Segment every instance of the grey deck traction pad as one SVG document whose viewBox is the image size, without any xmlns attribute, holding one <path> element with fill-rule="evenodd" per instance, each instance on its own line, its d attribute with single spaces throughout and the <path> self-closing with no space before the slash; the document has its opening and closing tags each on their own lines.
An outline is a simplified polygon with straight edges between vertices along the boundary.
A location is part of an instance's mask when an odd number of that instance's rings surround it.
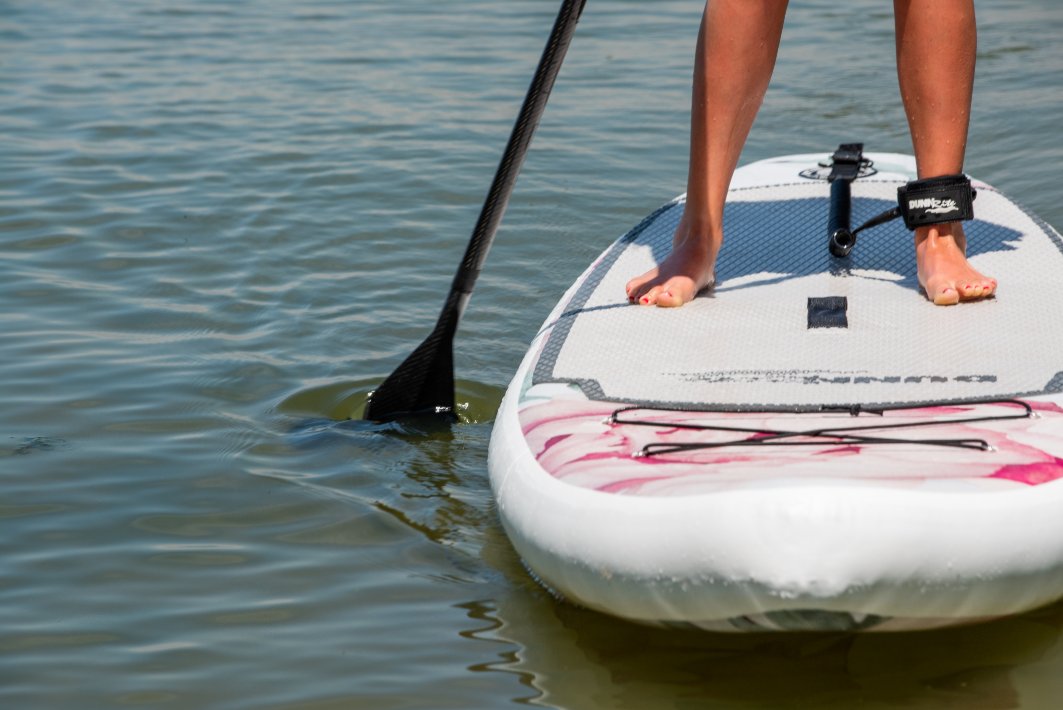
<svg viewBox="0 0 1063 710">
<path fill-rule="evenodd" d="M 1063 242 L 1053 229 L 992 188 L 980 187 L 973 222 L 965 223 L 969 258 L 977 269 L 1001 282 L 997 298 L 951 307 L 934 306 L 924 296 L 916 278 L 912 236 L 899 220 L 861 233 L 851 256 L 840 261 L 828 254 L 826 234 L 829 187 L 818 181 L 731 190 L 725 214 L 726 242 L 719 258 L 716 288 L 677 310 L 627 304 L 624 284 L 666 258 L 683 206 L 682 198 L 661 207 L 614 244 L 585 275 L 556 320 L 547 324 L 547 341 L 534 370 L 533 383 L 575 383 L 590 399 L 683 408 L 810 409 L 825 405 L 875 404 L 892 405 L 1053 394 L 1063 390 Z M 854 226 L 895 204 L 898 182 L 863 178 L 852 185 Z M 809 298 L 846 298 L 848 328 L 808 328 Z"/>
</svg>

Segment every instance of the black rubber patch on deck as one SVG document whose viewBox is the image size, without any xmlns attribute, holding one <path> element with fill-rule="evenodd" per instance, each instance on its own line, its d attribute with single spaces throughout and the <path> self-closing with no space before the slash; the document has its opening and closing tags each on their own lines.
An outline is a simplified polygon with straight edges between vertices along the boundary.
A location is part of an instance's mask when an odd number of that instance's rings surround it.
<svg viewBox="0 0 1063 710">
<path fill-rule="evenodd" d="M 807 307 L 807 328 L 847 328 L 847 297 L 831 296 L 833 297 L 809 297 Z"/>
</svg>

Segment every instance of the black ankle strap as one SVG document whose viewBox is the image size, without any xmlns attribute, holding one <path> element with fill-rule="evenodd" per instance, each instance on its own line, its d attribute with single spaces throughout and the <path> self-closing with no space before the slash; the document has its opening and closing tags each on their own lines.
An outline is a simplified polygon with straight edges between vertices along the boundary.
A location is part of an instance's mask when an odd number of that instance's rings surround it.
<svg viewBox="0 0 1063 710">
<path fill-rule="evenodd" d="M 914 230 L 918 227 L 973 219 L 973 202 L 976 194 L 971 185 L 970 179 L 966 175 L 957 174 L 912 181 L 898 188 L 898 201 L 901 215 L 908 230 Z"/>
</svg>

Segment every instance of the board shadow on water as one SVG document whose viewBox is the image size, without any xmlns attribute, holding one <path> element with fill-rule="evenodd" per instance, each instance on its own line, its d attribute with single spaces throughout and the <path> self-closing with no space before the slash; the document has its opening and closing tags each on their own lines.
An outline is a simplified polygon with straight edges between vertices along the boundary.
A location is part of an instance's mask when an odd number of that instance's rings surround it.
<svg viewBox="0 0 1063 710">
<path fill-rule="evenodd" d="M 513 698 L 514 703 L 560 708 L 655 710 L 659 708 L 854 708 L 1001 708 L 1034 707 L 1018 688 L 1016 675 L 1022 673 L 1021 686 L 1042 698 L 1059 697 L 1063 684 L 1051 671 L 1053 660 L 1058 661 L 1063 618 L 1063 604 L 1059 603 L 1019 616 L 944 630 L 903 633 L 841 633 L 727 634 L 640 626 L 571 606 L 528 590 L 470 608 L 470 618 L 479 621 L 487 636 L 514 643 L 519 650 L 490 665 L 469 670 L 515 673 L 535 697 Z"/>
</svg>

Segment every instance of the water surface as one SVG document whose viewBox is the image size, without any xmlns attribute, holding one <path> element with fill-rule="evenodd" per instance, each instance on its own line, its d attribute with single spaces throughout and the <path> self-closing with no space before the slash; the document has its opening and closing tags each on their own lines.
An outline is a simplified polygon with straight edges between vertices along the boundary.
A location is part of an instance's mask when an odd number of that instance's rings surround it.
<svg viewBox="0 0 1063 710">
<path fill-rule="evenodd" d="M 696 2 L 590 1 L 459 336 L 456 355 L 463 423 L 452 428 L 353 421 L 369 392 L 424 337 L 438 313 L 557 7 L 546 0 L 282 2 L 0 0 L 0 615 L 0 705 L 23 708 L 201 707 L 228 708 L 498 708 L 520 703 L 555 708 L 825 707 L 1050 708 L 1063 693 L 1063 605 L 981 626 L 925 634 L 737 637 L 668 632 L 631 625 L 556 603 L 526 576 L 497 522 L 486 477 L 486 450 L 495 407 L 528 342 L 564 289 L 605 245 L 684 187 L 691 55 L 701 6 Z M 871 151 L 910 151 L 896 86 L 889 3 L 793 0 L 776 76 L 743 159 L 832 150 L 840 141 L 863 140 Z M 1063 224 L 1059 190 L 1063 7 L 1055 0 L 982 3 L 978 79 L 967 168 L 1058 226 Z"/>
</svg>

